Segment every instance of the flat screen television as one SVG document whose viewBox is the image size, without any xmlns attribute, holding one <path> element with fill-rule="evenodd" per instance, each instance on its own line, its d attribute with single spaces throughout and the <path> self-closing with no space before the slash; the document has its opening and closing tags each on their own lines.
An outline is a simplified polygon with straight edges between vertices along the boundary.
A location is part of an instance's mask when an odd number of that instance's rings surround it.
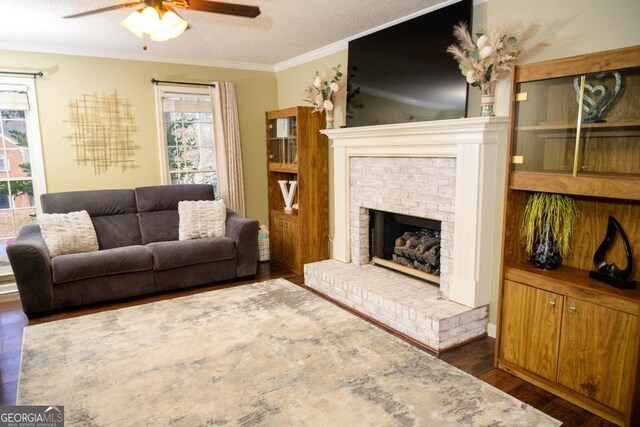
<svg viewBox="0 0 640 427">
<path fill-rule="evenodd" d="M 472 0 L 463 0 L 351 41 L 348 48 L 349 92 L 347 106 L 347 127 L 374 125 L 457 118 L 465 117 L 468 91 L 466 80 L 458 68 L 458 64 L 445 49 L 454 42 L 453 26 L 461 22 L 471 25 Z"/>
</svg>

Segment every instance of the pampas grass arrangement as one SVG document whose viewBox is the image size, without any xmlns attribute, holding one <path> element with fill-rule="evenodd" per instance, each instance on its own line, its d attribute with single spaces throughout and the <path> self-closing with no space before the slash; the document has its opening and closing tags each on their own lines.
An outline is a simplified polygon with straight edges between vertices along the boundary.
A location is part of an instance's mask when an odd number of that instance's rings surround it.
<svg viewBox="0 0 640 427">
<path fill-rule="evenodd" d="M 550 193 L 532 193 L 528 200 L 523 213 L 520 236 L 522 245 L 525 249 L 528 260 L 534 249 L 534 245 L 541 239 L 548 239 L 550 234 L 557 244 L 560 255 L 564 257 L 570 253 L 569 241 L 574 229 L 575 222 L 579 212 L 576 202 L 568 196 Z"/>
</svg>

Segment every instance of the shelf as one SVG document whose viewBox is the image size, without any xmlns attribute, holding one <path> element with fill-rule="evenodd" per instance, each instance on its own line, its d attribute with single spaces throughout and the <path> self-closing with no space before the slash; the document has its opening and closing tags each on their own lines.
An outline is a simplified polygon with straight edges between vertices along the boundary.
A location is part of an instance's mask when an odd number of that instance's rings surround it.
<svg viewBox="0 0 640 427">
<path fill-rule="evenodd" d="M 275 163 L 269 162 L 268 164 L 268 168 L 269 172 L 275 172 L 290 173 L 297 174 L 298 172 L 298 167 L 297 163 Z"/>
<path fill-rule="evenodd" d="M 515 131 L 534 131 L 557 130 L 572 130 L 577 129 L 577 123 L 551 123 L 549 124 L 530 125 L 522 126 L 516 126 Z M 611 129 L 631 127 L 640 127 L 640 120 L 631 120 L 627 121 L 610 122 L 594 123 L 581 123 L 581 129 Z"/>
<path fill-rule="evenodd" d="M 640 201 L 640 178 L 629 178 L 627 174 L 619 177 L 609 175 L 605 176 L 581 176 L 575 177 L 569 174 L 565 175 L 547 173 L 525 172 L 512 172 L 510 176 L 509 188 L 513 190 L 521 190 L 539 192 L 555 193 L 632 200 Z"/>
<path fill-rule="evenodd" d="M 283 210 L 279 210 L 273 209 L 269 211 L 272 216 L 292 222 L 298 222 L 298 210 L 294 209 L 292 213 L 288 213 Z"/>
<path fill-rule="evenodd" d="M 640 315 L 640 289 L 628 290 L 622 290 L 590 278 L 588 271 L 562 265 L 557 270 L 542 270 L 534 268 L 531 264 L 519 264 L 517 265 L 505 265 L 504 272 L 504 278 L 512 281 L 529 285 L 557 293 L 566 294 L 577 299 L 597 301 L 597 304 L 635 315 Z"/>
</svg>

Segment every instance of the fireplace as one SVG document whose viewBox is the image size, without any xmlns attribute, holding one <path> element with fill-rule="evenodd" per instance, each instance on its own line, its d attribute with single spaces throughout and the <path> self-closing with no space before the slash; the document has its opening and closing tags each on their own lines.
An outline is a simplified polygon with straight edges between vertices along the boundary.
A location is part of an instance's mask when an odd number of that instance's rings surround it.
<svg viewBox="0 0 640 427">
<path fill-rule="evenodd" d="M 333 199 L 334 231 L 332 238 L 332 255 L 334 259 L 305 265 L 305 284 L 341 304 L 381 323 L 437 351 L 442 351 L 487 333 L 488 307 L 491 297 L 492 272 L 495 268 L 494 247 L 495 195 L 502 192 L 496 188 L 496 159 L 498 146 L 506 146 L 506 118 L 476 118 L 327 130 L 322 132 L 332 138 L 334 195 Z M 404 232 L 416 232 L 428 235 L 438 233 L 440 238 L 438 287 L 411 276 L 371 264 L 371 255 L 393 264 L 396 239 L 404 239 Z M 381 237 L 386 242 L 385 232 L 375 232 L 371 238 L 371 227 L 375 227 L 376 215 L 385 221 L 390 218 L 408 228 L 398 236 L 395 230 L 388 239 L 395 242 L 391 251 L 379 242 Z M 402 216 L 415 217 L 428 222 L 405 220 Z"/>
<path fill-rule="evenodd" d="M 440 284 L 441 221 L 420 217 L 382 211 L 372 209 L 369 213 L 369 238 L 370 258 L 373 263 L 421 278 L 435 284 Z"/>
</svg>

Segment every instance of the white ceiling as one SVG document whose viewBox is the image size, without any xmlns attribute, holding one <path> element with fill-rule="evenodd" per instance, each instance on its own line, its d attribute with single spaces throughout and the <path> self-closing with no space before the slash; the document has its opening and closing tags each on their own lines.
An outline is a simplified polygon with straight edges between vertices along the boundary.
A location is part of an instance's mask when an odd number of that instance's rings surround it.
<svg viewBox="0 0 640 427">
<path fill-rule="evenodd" d="M 441 4 L 450 4 L 457 0 L 233 0 L 229 2 L 259 6 L 262 13 L 254 19 L 185 10 L 180 14 L 189 21 L 192 28 L 176 39 L 164 42 L 149 42 L 147 51 L 142 50 L 143 42 L 118 23 L 134 9 L 120 9 L 86 17 L 67 19 L 63 16 L 131 1 L 128 0 L 0 0 L 0 49 L 36 51 L 208 65 L 225 65 L 240 68 L 272 70 L 286 67 L 293 59 L 319 49 L 334 50 L 344 48 L 345 41 L 359 34 L 398 20 L 419 15 Z"/>
</svg>

